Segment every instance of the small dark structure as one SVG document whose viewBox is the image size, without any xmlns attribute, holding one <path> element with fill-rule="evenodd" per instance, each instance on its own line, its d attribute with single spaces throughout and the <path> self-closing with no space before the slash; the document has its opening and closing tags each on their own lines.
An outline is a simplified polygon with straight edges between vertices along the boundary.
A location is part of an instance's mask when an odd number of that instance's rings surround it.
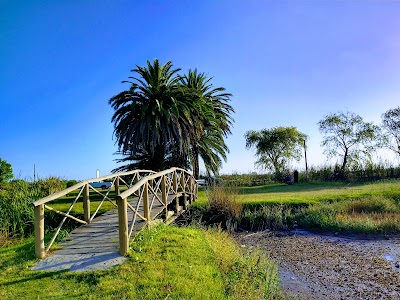
<svg viewBox="0 0 400 300">
<path fill-rule="evenodd" d="M 297 184 L 299 179 L 299 172 L 296 170 L 295 170 L 293 175 L 294 177 L 294 184 Z"/>
</svg>

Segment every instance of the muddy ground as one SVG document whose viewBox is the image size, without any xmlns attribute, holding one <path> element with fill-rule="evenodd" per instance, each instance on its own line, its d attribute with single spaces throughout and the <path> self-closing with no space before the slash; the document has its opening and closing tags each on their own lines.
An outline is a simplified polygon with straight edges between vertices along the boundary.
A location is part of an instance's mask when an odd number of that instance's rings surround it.
<svg viewBox="0 0 400 300">
<path fill-rule="evenodd" d="M 294 232 L 273 232 L 239 233 L 237 237 L 242 246 L 251 249 L 256 247 L 262 249 L 275 261 L 279 264 L 283 290 L 289 299 L 394 299 L 400 299 L 400 237 L 382 237 L 342 236 L 314 234 L 299 230 Z"/>
</svg>

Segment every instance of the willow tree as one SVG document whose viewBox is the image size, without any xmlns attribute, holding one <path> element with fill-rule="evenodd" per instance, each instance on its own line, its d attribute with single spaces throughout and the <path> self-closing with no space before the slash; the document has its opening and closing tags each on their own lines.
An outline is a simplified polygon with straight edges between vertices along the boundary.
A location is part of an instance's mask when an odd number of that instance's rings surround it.
<svg viewBox="0 0 400 300">
<path fill-rule="evenodd" d="M 394 109 L 390 109 L 383 114 L 382 117 L 383 127 L 388 134 L 389 135 L 388 140 L 391 140 L 391 142 L 388 141 L 388 147 L 393 151 L 400 157 L 400 107 L 398 107 Z"/>
<path fill-rule="evenodd" d="M 208 76 L 204 73 L 198 73 L 197 69 L 193 70 L 189 69 L 188 73 L 183 76 L 180 81 L 181 85 L 198 97 L 192 97 L 192 118 L 194 122 L 195 134 L 190 146 L 190 156 L 192 163 L 192 167 L 195 178 L 199 178 L 199 157 L 203 160 L 207 173 L 217 174 L 222 164 L 222 160 L 226 161 L 226 154 L 230 151 L 225 143 L 224 138 L 231 134 L 231 128 L 233 121 L 232 114 L 235 111 L 229 103 L 232 94 L 226 92 L 226 89 L 222 87 L 214 87 L 211 82 L 213 78 Z"/>
<path fill-rule="evenodd" d="M 302 147 L 307 136 L 299 131 L 294 127 L 277 127 L 270 129 L 264 129 L 260 131 L 247 131 L 245 135 L 246 143 L 246 148 L 249 149 L 255 147 L 257 160 L 256 165 L 270 171 L 274 172 L 277 179 L 281 178 L 283 174 L 288 168 L 291 160 L 300 160 L 302 153 Z"/>
<path fill-rule="evenodd" d="M 350 163 L 357 162 L 364 159 L 371 160 L 371 155 L 375 150 L 383 145 L 384 140 L 379 127 L 371 123 L 364 121 L 361 116 L 351 112 L 339 112 L 327 115 L 318 123 L 320 132 L 324 135 L 322 146 L 325 147 L 325 153 L 330 157 L 339 157 L 342 161 L 340 171 L 342 179 L 345 175 L 346 169 Z"/>
<path fill-rule="evenodd" d="M 156 171 L 164 169 L 167 152 L 171 145 L 181 153 L 185 152 L 193 135 L 193 127 L 190 117 L 190 102 L 183 92 L 179 85 L 179 78 L 177 74 L 181 69 L 174 69 L 170 61 L 163 65 L 156 59 L 152 62 L 148 61 L 146 67 L 137 66 L 131 71 L 135 75 L 130 77 L 128 81 L 122 81 L 130 84 L 130 88 L 109 99 L 109 103 L 115 110 L 112 120 L 114 124 L 114 133 L 120 153 L 133 157 L 139 157 L 145 153 L 148 163 L 147 167 Z"/>
</svg>

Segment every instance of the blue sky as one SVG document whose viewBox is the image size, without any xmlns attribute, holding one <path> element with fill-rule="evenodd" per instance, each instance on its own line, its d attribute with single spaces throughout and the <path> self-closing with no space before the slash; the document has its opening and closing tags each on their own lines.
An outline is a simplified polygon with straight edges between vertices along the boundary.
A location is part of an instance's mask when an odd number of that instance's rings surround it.
<svg viewBox="0 0 400 300">
<path fill-rule="evenodd" d="M 308 157 L 310 165 L 320 165 L 325 163 L 317 122 L 329 113 L 347 110 L 360 114 L 365 120 L 379 124 L 381 113 L 400 104 L 400 1 L 260 1 L 211 0 L 207 1 L 0 1 L 0 157 L 11 163 L 16 177 L 32 178 L 34 162 L 40 177 L 52 175 L 78 179 L 95 177 L 97 168 L 105 176 L 116 166 L 113 153 L 117 150 L 113 140 L 112 109 L 108 104 L 109 98 L 128 87 L 120 82 L 126 79 L 135 65 L 144 65 L 147 59 L 157 58 L 164 63 L 169 60 L 184 72 L 193 67 L 214 77 L 213 84 L 225 87 L 234 96 L 231 103 L 236 111 L 233 133 L 226 141 L 231 151 L 221 173 L 254 171 L 254 151 L 245 149 L 244 135 L 246 131 L 279 126 L 295 126 L 310 137 Z"/>
</svg>

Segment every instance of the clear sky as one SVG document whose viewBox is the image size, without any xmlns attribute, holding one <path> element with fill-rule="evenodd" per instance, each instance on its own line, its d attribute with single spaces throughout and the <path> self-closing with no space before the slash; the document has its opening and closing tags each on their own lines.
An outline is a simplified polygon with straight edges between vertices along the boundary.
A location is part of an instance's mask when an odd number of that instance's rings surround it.
<svg viewBox="0 0 400 300">
<path fill-rule="evenodd" d="M 244 137 L 245 131 L 282 126 L 294 126 L 310 136 L 308 157 L 310 165 L 322 165 L 326 159 L 320 146 L 321 136 L 316 123 L 329 113 L 347 110 L 360 114 L 365 120 L 379 124 L 382 112 L 400 105 L 400 1 L 379 0 L 303 1 L 222 0 L 182 1 L 110 1 L 61 1 L 8 1 L 0 0 L 0 157 L 11 163 L 18 178 L 32 178 L 34 162 L 40 177 L 54 175 L 69 179 L 84 179 L 94 177 L 98 168 L 103 176 L 116 167 L 114 153 L 117 149 L 113 141 L 112 109 L 108 104 L 109 98 L 127 88 L 121 81 L 130 76 L 130 70 L 155 58 L 164 63 L 169 60 L 185 72 L 190 68 L 196 68 L 212 77 L 215 85 L 224 87 L 234 95 L 231 103 L 235 110 L 233 134 L 226 140 L 231 151 L 221 173 L 254 171 L 254 151 L 246 150 Z"/>
</svg>

